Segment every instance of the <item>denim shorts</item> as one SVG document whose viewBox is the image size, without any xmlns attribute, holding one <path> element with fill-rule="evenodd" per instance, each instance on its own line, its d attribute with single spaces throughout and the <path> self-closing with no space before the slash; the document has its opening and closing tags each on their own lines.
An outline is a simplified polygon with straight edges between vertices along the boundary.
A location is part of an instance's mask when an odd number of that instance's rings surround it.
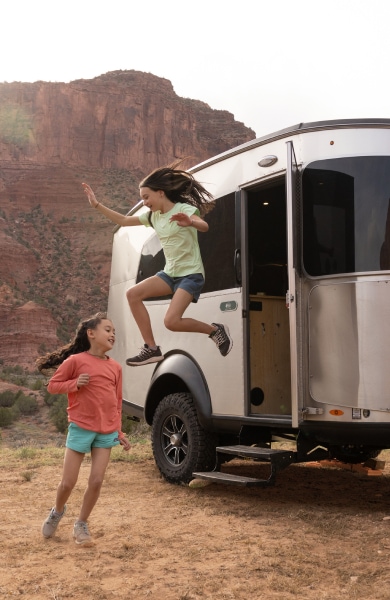
<svg viewBox="0 0 390 600">
<path fill-rule="evenodd" d="M 160 271 L 155 274 L 167 283 L 171 289 L 173 295 L 178 288 L 183 289 L 189 293 L 193 296 L 192 302 L 196 303 L 198 301 L 199 297 L 204 285 L 205 281 L 202 273 L 192 274 L 180 277 L 171 277 L 163 271 Z"/>
<path fill-rule="evenodd" d="M 86 453 L 90 452 L 92 448 L 110 448 L 119 444 L 118 435 L 118 431 L 112 432 L 114 433 L 104 434 L 98 433 L 84 429 L 71 422 L 69 424 L 66 442 L 65 446 L 79 453 Z"/>
</svg>

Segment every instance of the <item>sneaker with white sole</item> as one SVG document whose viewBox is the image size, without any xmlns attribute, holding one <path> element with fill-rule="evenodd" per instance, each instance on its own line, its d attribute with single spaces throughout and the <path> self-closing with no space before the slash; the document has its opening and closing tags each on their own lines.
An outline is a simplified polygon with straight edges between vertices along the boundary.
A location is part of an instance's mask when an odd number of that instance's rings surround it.
<svg viewBox="0 0 390 600">
<path fill-rule="evenodd" d="M 213 327 L 214 326 L 218 328 L 208 336 L 214 341 L 218 348 L 222 356 L 226 356 L 230 351 L 233 345 L 233 341 L 231 337 L 227 326 L 217 323 L 212 323 Z"/>
<path fill-rule="evenodd" d="M 49 515 L 45 521 L 43 522 L 41 530 L 43 537 L 48 538 L 53 537 L 60 521 L 64 515 L 66 511 L 66 504 L 61 514 L 55 511 L 55 507 L 51 508 Z"/>
<path fill-rule="evenodd" d="M 147 364 L 163 361 L 164 357 L 159 346 L 155 349 L 150 348 L 146 343 L 144 346 L 141 350 L 139 354 L 126 360 L 126 364 L 129 366 L 141 366 Z"/>
<path fill-rule="evenodd" d="M 87 523 L 84 521 L 76 521 L 74 525 L 73 533 L 73 537 L 77 545 L 89 546 L 93 546 L 94 542 L 90 534 Z"/>
</svg>

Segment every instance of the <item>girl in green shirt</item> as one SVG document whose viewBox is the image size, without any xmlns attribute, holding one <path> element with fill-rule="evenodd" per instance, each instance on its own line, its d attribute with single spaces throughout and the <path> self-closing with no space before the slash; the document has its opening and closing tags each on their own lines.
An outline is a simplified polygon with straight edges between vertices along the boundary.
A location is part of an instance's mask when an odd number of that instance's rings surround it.
<svg viewBox="0 0 390 600">
<path fill-rule="evenodd" d="M 128 366 L 138 366 L 161 361 L 165 358 L 154 338 L 149 315 L 143 301 L 148 298 L 173 295 L 164 319 L 164 324 L 170 331 L 203 333 L 208 335 L 216 344 L 221 354 L 225 357 L 230 351 L 233 344 L 228 328 L 222 324 L 216 323 L 209 324 L 192 318 L 182 317 L 190 302 L 197 302 L 204 283 L 204 269 L 198 242 L 197 232 L 208 232 L 208 223 L 201 217 L 214 207 L 211 194 L 189 173 L 177 168 L 181 161 L 156 169 L 139 183 L 141 200 L 150 211 L 137 216 L 123 215 L 101 204 L 88 184 L 82 184 L 91 206 L 119 226 L 153 226 L 162 246 L 166 262 L 163 270 L 131 287 L 126 293 L 131 312 L 137 324 L 144 341 L 144 345 L 139 354 L 126 360 Z"/>
</svg>

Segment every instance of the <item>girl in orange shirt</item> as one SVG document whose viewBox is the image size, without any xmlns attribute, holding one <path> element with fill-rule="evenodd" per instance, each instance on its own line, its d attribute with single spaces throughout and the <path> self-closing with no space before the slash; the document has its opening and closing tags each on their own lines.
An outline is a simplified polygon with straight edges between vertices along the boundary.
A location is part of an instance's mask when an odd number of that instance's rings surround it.
<svg viewBox="0 0 390 600">
<path fill-rule="evenodd" d="M 115 330 L 113 324 L 104 313 L 98 313 L 92 317 L 84 320 L 79 324 L 74 339 L 67 345 L 52 353 L 38 359 L 37 366 L 40 371 L 56 370 L 48 384 L 48 392 L 55 394 L 67 393 L 68 397 L 68 416 L 69 424 L 63 468 L 62 479 L 57 489 L 56 502 L 42 526 L 42 535 L 46 538 L 52 538 L 66 510 L 66 503 L 77 481 L 81 464 L 86 453 L 91 452 L 91 469 L 79 516 L 74 525 L 73 534 L 76 544 L 90 546 L 94 543 L 89 532 L 87 521 L 99 497 L 105 473 L 109 460 L 112 447 L 121 444 L 126 451 L 130 449 L 129 441 L 121 431 L 122 399 L 122 370 L 120 364 L 105 354 L 113 347 L 115 340 Z"/>
</svg>

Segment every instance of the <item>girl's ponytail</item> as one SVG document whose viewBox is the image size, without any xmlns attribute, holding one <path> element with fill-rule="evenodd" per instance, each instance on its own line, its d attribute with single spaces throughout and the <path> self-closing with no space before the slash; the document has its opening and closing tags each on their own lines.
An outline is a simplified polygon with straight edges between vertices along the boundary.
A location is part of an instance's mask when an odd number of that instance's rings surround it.
<svg viewBox="0 0 390 600">
<path fill-rule="evenodd" d="M 37 359 L 36 363 L 37 369 L 41 372 L 55 370 L 67 358 L 73 354 L 77 354 L 89 350 L 90 344 L 87 333 L 87 329 L 95 329 L 103 319 L 107 318 L 105 313 L 99 312 L 92 316 L 81 321 L 78 326 L 74 337 L 68 344 L 55 351 Z"/>
<path fill-rule="evenodd" d="M 214 208 L 215 204 L 212 194 L 205 189 L 194 177 L 190 172 L 176 168 L 182 163 L 184 158 L 167 166 L 158 168 L 153 171 L 141 181 L 138 188 L 147 187 L 155 191 L 162 190 L 171 201 L 175 203 L 180 202 L 187 203 L 192 205 L 199 209 L 201 216 L 207 213 Z"/>
</svg>

